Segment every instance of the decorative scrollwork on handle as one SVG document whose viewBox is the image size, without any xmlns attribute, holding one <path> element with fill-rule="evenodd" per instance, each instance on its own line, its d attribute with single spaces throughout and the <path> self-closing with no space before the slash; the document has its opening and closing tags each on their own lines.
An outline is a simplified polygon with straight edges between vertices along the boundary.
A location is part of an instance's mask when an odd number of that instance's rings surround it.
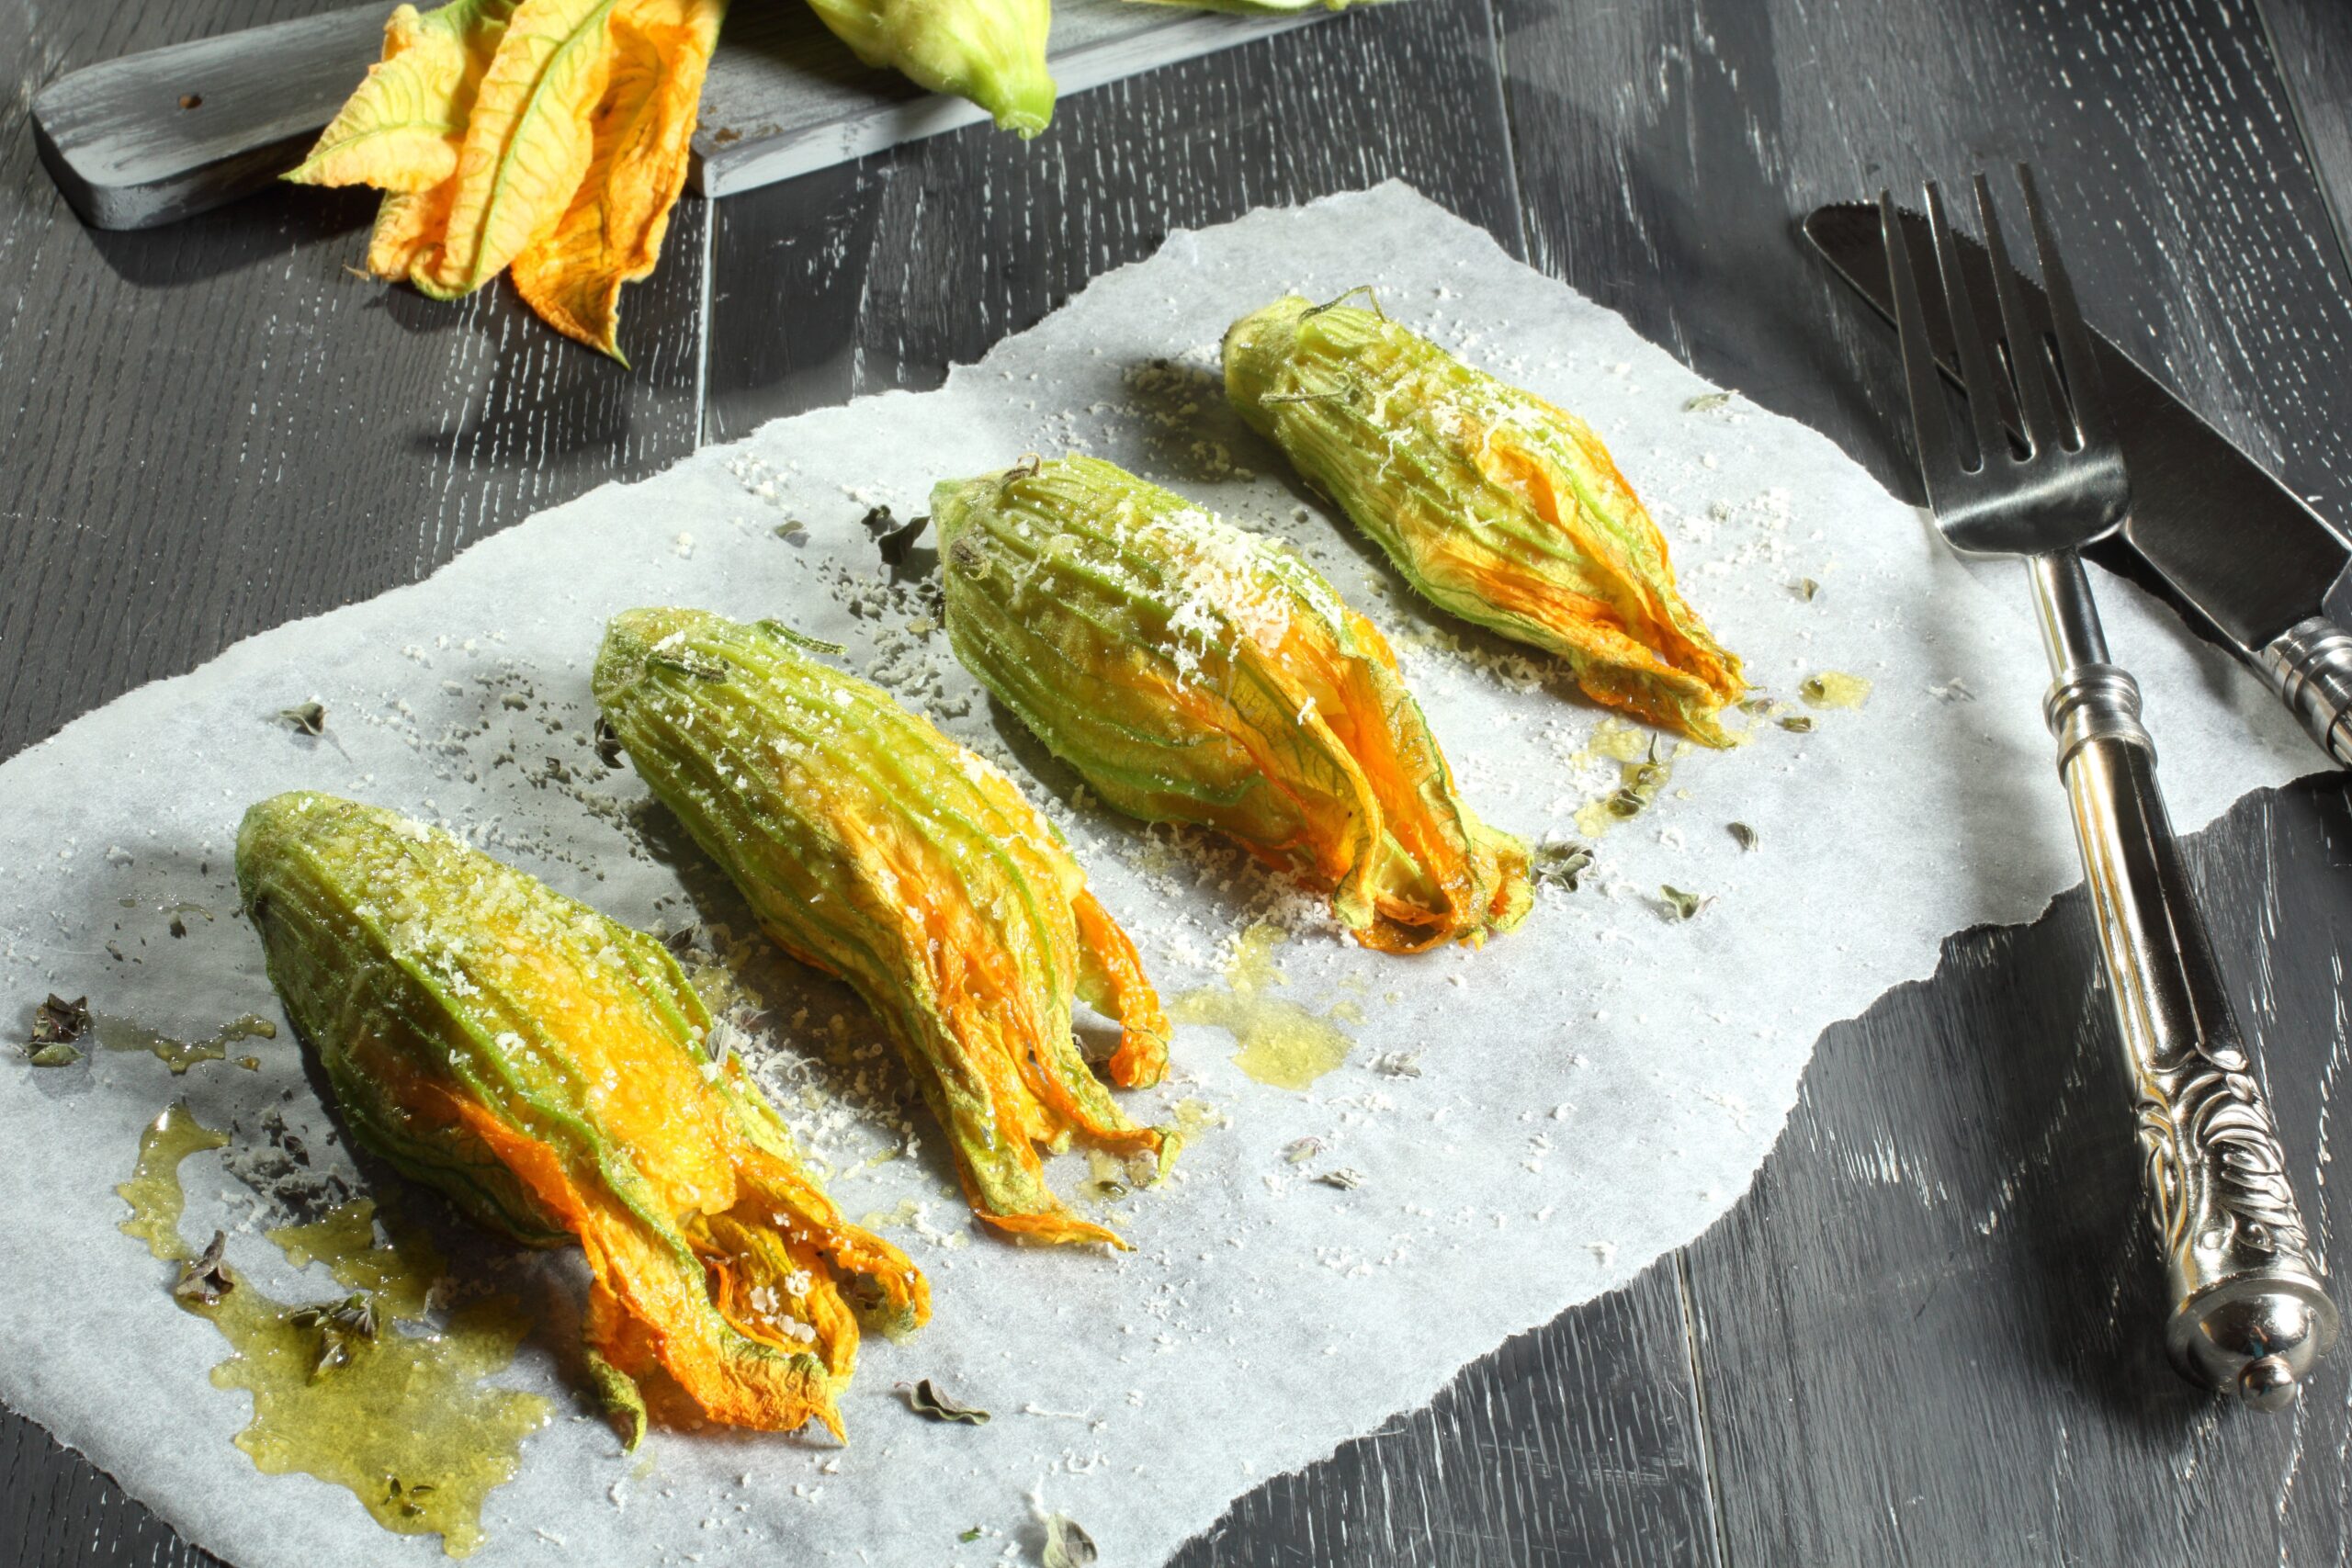
<svg viewBox="0 0 2352 1568">
<path fill-rule="evenodd" d="M 2199 1039 L 2172 1062 L 2153 1064 L 2139 1076 L 2138 1125 L 2160 1235 L 2177 1266 L 2202 1258 L 2207 1269 L 2226 1259 L 2225 1267 L 2256 1267 L 2280 1257 L 2301 1260 L 2310 1242 L 2291 1190 L 2283 1147 L 2243 1050 L 2231 1042 Z"/>
</svg>

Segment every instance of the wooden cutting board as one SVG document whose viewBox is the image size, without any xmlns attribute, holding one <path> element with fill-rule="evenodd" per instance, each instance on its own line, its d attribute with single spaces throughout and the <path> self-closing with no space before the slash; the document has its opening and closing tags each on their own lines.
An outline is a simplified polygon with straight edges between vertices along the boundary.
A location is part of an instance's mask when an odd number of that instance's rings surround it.
<svg viewBox="0 0 2352 1568">
<path fill-rule="evenodd" d="M 261 187 L 295 164 L 378 56 L 390 0 L 118 58 L 58 77 L 32 98 L 36 143 L 53 179 L 84 222 L 103 229 L 145 229 L 209 209 Z M 926 92 L 892 72 L 864 67 L 798 0 L 737 0 L 707 77 L 691 184 L 712 198 L 776 181 L 982 119 L 984 112 L 965 100 Z M 1056 0 L 1049 61 L 1062 96 L 1291 28 L 1330 13 L 1248 18 L 1121 0 Z"/>
</svg>

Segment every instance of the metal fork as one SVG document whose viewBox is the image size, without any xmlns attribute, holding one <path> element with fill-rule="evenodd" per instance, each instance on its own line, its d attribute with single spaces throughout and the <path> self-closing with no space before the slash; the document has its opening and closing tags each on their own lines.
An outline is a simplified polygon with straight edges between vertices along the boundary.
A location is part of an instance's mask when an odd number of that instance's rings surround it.
<svg viewBox="0 0 2352 1568">
<path fill-rule="evenodd" d="M 1919 284 L 1891 191 L 1881 195 L 1881 214 L 1911 410 L 1928 496 L 1943 536 L 1962 553 L 2025 557 L 2053 679 L 2045 699 L 2137 1099 L 2138 1129 L 2174 1303 L 2165 1341 L 2183 1375 L 2264 1409 L 2285 1409 L 2336 1336 L 2339 1324 L 2298 1209 L 2271 1115 L 2233 1017 L 2157 787 L 2154 745 L 2140 721 L 2141 694 L 2132 677 L 2110 660 L 2079 549 L 2117 531 L 2127 514 L 2130 485 L 2102 404 L 2096 361 L 2029 167 L 2017 168 L 2049 301 L 2049 333 L 2029 316 L 1984 176 L 1973 181 L 2001 316 L 1997 333 L 1981 333 L 1939 188 L 1927 185 L 1928 216 L 1962 379 L 1974 461 L 1965 459 L 1927 323 Z"/>
</svg>

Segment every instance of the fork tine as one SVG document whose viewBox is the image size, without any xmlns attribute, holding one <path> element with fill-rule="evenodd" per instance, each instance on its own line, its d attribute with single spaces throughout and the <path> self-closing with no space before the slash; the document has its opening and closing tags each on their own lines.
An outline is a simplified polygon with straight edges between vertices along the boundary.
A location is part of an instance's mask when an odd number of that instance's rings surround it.
<svg viewBox="0 0 2352 1568">
<path fill-rule="evenodd" d="M 1880 202 L 1883 245 L 1887 258 L 1908 396 L 1922 472 L 1931 501 L 1938 487 L 1959 479 L 1961 471 L 1941 378 L 1927 326 L 1916 273 L 1902 221 L 1890 190 L 1883 189 Z"/>
<path fill-rule="evenodd" d="M 1928 219 L 1974 435 L 1980 468 L 2008 454 L 2007 437 L 2001 424 L 1997 384 L 1984 337 L 1980 333 L 1959 246 L 1952 233 L 1939 185 L 1930 181 L 1926 187 Z"/>
<path fill-rule="evenodd" d="M 2030 164 L 2019 163 L 2016 171 L 2022 191 L 2040 263 L 2058 351 L 2057 366 L 2071 409 L 2078 442 L 2086 442 L 2107 430 L 2106 413 L 2098 382 L 2098 363 L 2071 285 L 2046 216 Z"/>
<path fill-rule="evenodd" d="M 2011 374 L 2018 398 L 2021 426 L 2030 457 L 2064 445 L 2046 369 L 2041 333 L 2030 317 L 2002 237 L 2000 224 L 1988 183 L 1980 173 L 1973 177 L 1987 253 L 1992 265 Z"/>
</svg>

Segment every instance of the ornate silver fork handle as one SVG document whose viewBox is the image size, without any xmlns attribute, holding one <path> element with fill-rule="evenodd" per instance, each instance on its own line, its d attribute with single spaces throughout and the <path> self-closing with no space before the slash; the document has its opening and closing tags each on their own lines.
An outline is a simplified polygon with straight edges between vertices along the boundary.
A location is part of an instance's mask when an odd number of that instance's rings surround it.
<svg viewBox="0 0 2352 1568">
<path fill-rule="evenodd" d="M 2138 1130 L 2174 1303 L 2165 1339 L 2183 1374 L 2267 1410 L 2292 1404 L 2302 1380 L 2335 1338 L 2339 1324 L 2294 1198 L 2273 1119 L 2249 1060 L 2191 892 L 2158 788 L 2154 747 L 2140 722 L 2140 690 L 2131 675 L 2111 663 L 2079 557 L 2071 549 L 2030 558 L 2053 681 L 2044 705 L 2065 784 L 2137 1099 Z"/>
</svg>

